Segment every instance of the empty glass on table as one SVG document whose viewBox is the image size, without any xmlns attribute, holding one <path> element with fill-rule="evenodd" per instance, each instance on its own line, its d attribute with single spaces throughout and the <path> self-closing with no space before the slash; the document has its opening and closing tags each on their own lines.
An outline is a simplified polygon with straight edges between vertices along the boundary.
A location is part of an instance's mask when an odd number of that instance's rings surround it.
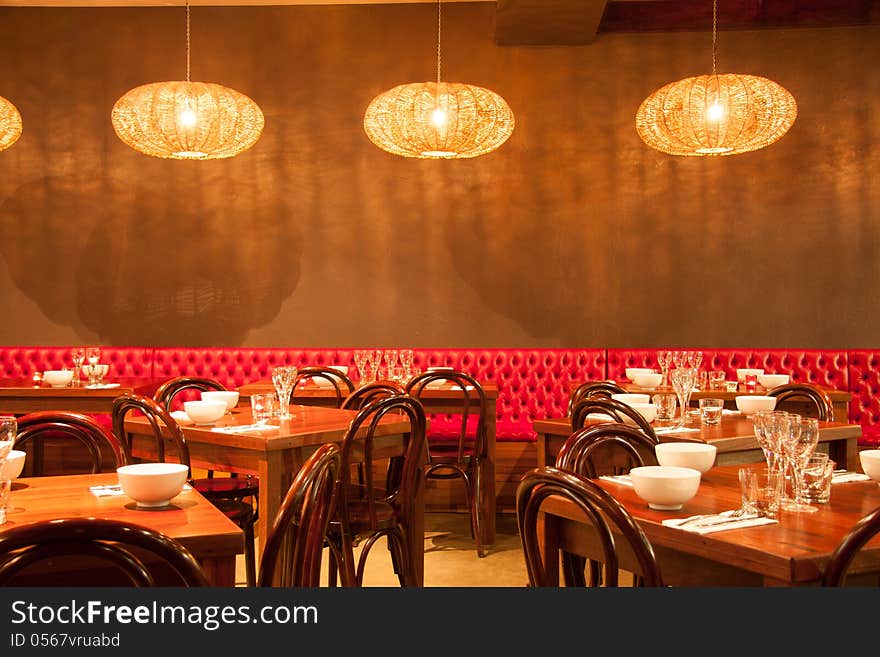
<svg viewBox="0 0 880 657">
<path fill-rule="evenodd" d="M 790 413 L 791 420 L 790 431 L 783 436 L 785 453 L 792 473 L 792 490 L 794 498 L 785 502 L 783 506 L 784 511 L 813 513 L 819 509 L 811 505 L 806 500 L 803 482 L 803 472 L 808 461 L 815 451 L 819 438 L 818 420 L 813 418 L 804 418 Z"/>
<path fill-rule="evenodd" d="M 677 427 L 682 428 L 686 425 L 690 400 L 691 395 L 696 381 L 696 369 L 687 367 L 678 367 L 670 372 L 672 385 L 678 399 L 679 411 L 680 418 Z"/>
<path fill-rule="evenodd" d="M 296 382 L 297 370 L 296 366 L 279 366 L 272 369 L 272 379 L 278 399 L 278 418 L 284 420 L 292 418 L 289 407 L 291 395 Z"/>
<path fill-rule="evenodd" d="M 86 356 L 84 347 L 74 347 L 71 352 L 71 356 L 74 366 L 73 386 L 78 386 L 81 382 L 81 377 L 82 367 L 85 361 Z"/>
</svg>

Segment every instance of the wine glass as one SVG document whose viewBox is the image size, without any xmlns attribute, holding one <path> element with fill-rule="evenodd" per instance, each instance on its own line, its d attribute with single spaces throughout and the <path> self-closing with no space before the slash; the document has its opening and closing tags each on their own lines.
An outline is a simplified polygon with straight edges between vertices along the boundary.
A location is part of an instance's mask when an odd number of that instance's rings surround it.
<svg viewBox="0 0 880 657">
<path fill-rule="evenodd" d="M 386 370 L 389 374 L 389 378 L 391 378 L 391 373 L 397 365 L 398 357 L 398 350 L 394 349 L 386 349 L 384 352 L 384 357 L 386 365 Z"/>
<path fill-rule="evenodd" d="M 802 418 L 795 415 L 791 416 L 798 419 L 792 421 L 791 429 L 786 436 L 785 445 L 787 459 L 791 465 L 794 499 L 785 503 L 782 508 L 787 511 L 807 513 L 814 512 L 819 508 L 807 503 L 804 495 L 803 474 L 805 466 L 815 451 L 819 438 L 818 420 L 814 418 Z"/>
<path fill-rule="evenodd" d="M 0 470 L 6 459 L 14 444 L 17 434 L 17 419 L 13 416 L 0 416 Z M 0 492 L 0 518 L 0 525 L 6 522 L 7 497 L 11 489 L 11 481 L 0 482 L 0 484 L 3 488 Z"/>
<path fill-rule="evenodd" d="M 101 353 L 101 348 L 96 346 L 86 348 L 85 353 L 85 357 L 88 364 L 89 385 L 98 385 L 98 374 L 100 370 L 98 366 L 100 361 Z"/>
<path fill-rule="evenodd" d="M 296 366 L 279 366 L 272 369 L 272 380 L 278 397 L 279 413 L 278 417 L 282 420 L 289 420 L 292 416 L 289 408 L 291 395 L 296 382 L 297 370 Z"/>
<path fill-rule="evenodd" d="M 672 351 L 672 358 L 673 362 L 677 368 L 687 367 L 688 355 L 687 351 L 680 350 Z"/>
<path fill-rule="evenodd" d="M 365 374 L 365 365 L 369 357 L 369 352 L 362 350 L 355 350 L 353 355 L 356 367 L 358 371 L 359 376 L 359 380 L 363 381 Z"/>
<path fill-rule="evenodd" d="M 752 418 L 756 439 L 764 454 L 769 472 L 778 472 L 779 468 L 779 455 L 780 449 L 776 439 L 778 433 L 773 424 L 780 421 L 788 414 L 784 411 L 766 410 L 759 410 L 754 413 Z"/>
<path fill-rule="evenodd" d="M 74 374 L 73 385 L 78 386 L 81 382 L 81 372 L 83 364 L 85 360 L 85 349 L 82 347 L 74 347 L 71 352 L 71 358 L 74 364 Z"/>
<path fill-rule="evenodd" d="M 686 424 L 690 399 L 696 379 L 696 370 L 688 367 L 680 366 L 673 370 L 670 374 L 673 388 L 678 399 L 680 418 L 676 428 L 683 428 Z"/>
<path fill-rule="evenodd" d="M 668 372 L 671 359 L 671 351 L 667 350 L 661 350 L 657 352 L 657 361 L 662 373 L 663 377 L 661 384 L 661 386 L 668 386 L 669 384 Z"/>
<path fill-rule="evenodd" d="M 690 367 L 699 370 L 701 364 L 703 359 L 703 351 L 691 351 L 687 353 L 687 361 Z"/>
<path fill-rule="evenodd" d="M 411 375 L 412 371 L 414 356 L 412 349 L 401 349 L 399 352 L 399 356 L 401 365 L 404 369 L 404 377 L 408 379 Z"/>
</svg>

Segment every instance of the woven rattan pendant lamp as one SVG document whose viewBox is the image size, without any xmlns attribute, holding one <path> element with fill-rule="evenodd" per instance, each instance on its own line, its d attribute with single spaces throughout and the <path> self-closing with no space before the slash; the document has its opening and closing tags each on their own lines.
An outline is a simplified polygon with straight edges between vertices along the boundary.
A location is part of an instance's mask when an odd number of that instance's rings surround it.
<svg viewBox="0 0 880 657">
<path fill-rule="evenodd" d="M 437 81 L 406 84 L 395 87 L 379 95 L 371 101 L 365 112 L 364 127 L 366 134 L 375 145 L 387 152 L 405 157 L 432 159 L 470 158 L 486 154 L 500 147 L 510 136 L 514 128 L 514 116 L 509 106 L 501 96 L 490 90 L 474 85 L 441 81 L 441 1 L 437 1 Z"/>
<path fill-rule="evenodd" d="M 666 85 L 652 93 L 643 102 L 636 113 L 636 126 L 638 134 L 647 145 L 667 154 L 689 156 L 714 155 L 731 155 L 760 149 L 777 141 L 791 128 L 797 116 L 797 105 L 792 94 L 775 82 L 759 76 L 740 74 L 717 74 L 716 68 L 717 1 L 713 0 L 712 49 L 712 74 L 686 78 Z"/>
<path fill-rule="evenodd" d="M 21 135 L 22 131 L 22 120 L 20 114 L 15 105 L 4 97 L 0 97 L 0 151 L 4 150 L 14 145 Z"/>
<path fill-rule="evenodd" d="M 190 9 L 188 0 L 186 4 L 186 81 L 169 81 L 146 84 L 130 90 L 117 101 L 112 110 L 111 119 L 115 132 L 122 141 L 137 151 L 159 158 L 186 159 L 221 159 L 237 155 L 254 145 L 261 135 L 264 124 L 264 117 L 258 105 L 249 97 L 237 91 L 218 84 L 202 82 L 192 82 L 190 78 Z"/>
</svg>

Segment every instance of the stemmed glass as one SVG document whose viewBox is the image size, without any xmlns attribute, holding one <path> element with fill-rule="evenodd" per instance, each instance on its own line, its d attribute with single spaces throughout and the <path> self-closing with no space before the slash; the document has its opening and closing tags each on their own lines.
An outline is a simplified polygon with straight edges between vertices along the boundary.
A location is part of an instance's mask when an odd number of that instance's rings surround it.
<svg viewBox="0 0 880 657">
<path fill-rule="evenodd" d="M 676 428 L 683 428 L 686 424 L 690 398 L 696 381 L 697 372 L 694 368 L 685 367 L 679 366 L 670 373 L 673 388 L 678 399 L 680 414 L 680 418 Z"/>
<path fill-rule="evenodd" d="M 790 416 L 797 419 L 792 421 L 791 430 L 785 436 L 785 446 L 786 457 L 791 467 L 793 485 L 794 499 L 786 502 L 782 508 L 787 511 L 808 513 L 818 511 L 817 507 L 808 504 L 804 496 L 803 471 L 808 461 L 815 451 L 819 438 L 818 420 L 814 418 L 802 418 L 796 415 Z"/>
<path fill-rule="evenodd" d="M 279 419 L 284 420 L 289 420 L 292 416 L 289 408 L 291 395 L 296 382 L 297 370 L 296 366 L 279 366 L 272 369 L 272 380 L 278 397 L 279 409 Z"/>
<path fill-rule="evenodd" d="M 677 368 L 687 367 L 688 363 L 688 352 L 682 350 L 672 351 L 672 358 L 673 362 Z"/>
<path fill-rule="evenodd" d="M 391 374 L 396 366 L 398 358 L 398 350 L 394 349 L 386 349 L 384 352 L 384 357 L 386 364 L 386 370 L 388 373 L 388 378 L 391 378 Z"/>
<path fill-rule="evenodd" d="M 356 367 L 358 371 L 360 381 L 364 383 L 365 373 L 365 365 L 369 357 L 369 352 L 364 350 L 355 350 L 353 355 Z"/>
<path fill-rule="evenodd" d="M 687 355 L 687 361 L 690 367 L 694 368 L 695 370 L 699 370 L 701 364 L 703 359 L 703 351 L 691 351 L 689 352 L 685 352 Z"/>
<path fill-rule="evenodd" d="M 85 349 L 82 347 L 74 347 L 71 352 L 71 358 L 74 364 L 74 372 L 73 385 L 78 386 L 81 382 L 81 374 L 82 366 L 85 360 Z"/>
<path fill-rule="evenodd" d="M 89 385 L 98 385 L 98 374 L 100 370 L 98 366 L 100 362 L 101 352 L 100 347 L 88 347 L 85 351 L 85 357 L 88 363 Z"/>
<path fill-rule="evenodd" d="M 669 385 L 669 379 L 668 375 L 671 358 L 671 352 L 667 350 L 661 350 L 657 352 L 657 361 L 662 373 L 663 377 L 661 384 L 664 387 Z"/>
<path fill-rule="evenodd" d="M 17 434 L 17 419 L 13 416 L 0 416 L 0 468 L 1 470 L 14 444 Z M 4 481 L 0 481 L 0 524 L 4 524 L 6 521 L 7 498 L 11 490 L 11 481 L 8 480 Z"/>
<path fill-rule="evenodd" d="M 404 370 L 404 378 L 409 379 L 412 374 L 412 371 L 414 356 L 412 349 L 401 349 L 399 352 L 400 363 Z"/>
<path fill-rule="evenodd" d="M 779 472 L 782 463 L 781 454 L 781 449 L 778 439 L 788 425 L 788 413 L 784 411 L 768 410 L 761 410 L 754 413 L 752 417 L 756 440 L 764 453 L 769 472 Z"/>
</svg>

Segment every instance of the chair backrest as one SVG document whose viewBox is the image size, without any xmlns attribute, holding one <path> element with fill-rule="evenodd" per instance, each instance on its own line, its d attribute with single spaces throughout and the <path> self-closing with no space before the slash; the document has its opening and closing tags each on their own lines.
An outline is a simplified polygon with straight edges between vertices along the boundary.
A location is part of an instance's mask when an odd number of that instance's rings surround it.
<svg viewBox="0 0 880 657">
<path fill-rule="evenodd" d="M 550 467 L 532 469 L 523 476 L 517 488 L 516 501 L 518 527 L 531 587 L 556 586 L 557 582 L 548 579 L 545 559 L 559 559 L 559 554 L 542 555 L 538 535 L 538 522 L 542 504 L 553 495 L 570 500 L 589 520 L 595 530 L 602 555 L 583 555 L 605 564 L 604 585 L 610 587 L 618 586 L 620 564 L 617 541 L 624 540 L 637 563 L 642 586 L 663 586 L 662 577 L 652 546 L 642 530 L 625 508 L 609 493 L 584 476 Z"/>
<path fill-rule="evenodd" d="M 461 371 L 448 369 L 424 372 L 412 378 L 406 385 L 406 392 L 419 400 L 430 388 L 430 384 L 438 382 L 450 384 L 461 390 L 460 410 L 458 414 L 460 418 L 457 452 L 457 462 L 462 463 L 468 451 L 478 459 L 486 457 L 487 441 L 487 402 L 485 393 L 480 383 L 471 375 Z M 469 421 L 471 417 L 476 417 L 473 438 L 469 434 Z"/>
<path fill-rule="evenodd" d="M 351 487 L 352 466 L 361 462 L 366 475 L 361 502 L 366 506 L 367 518 L 371 531 L 377 529 L 377 504 L 391 504 L 402 517 L 412 517 L 419 479 L 418 473 L 427 461 L 426 422 L 425 412 L 420 402 L 410 395 L 396 395 L 374 400 L 362 408 L 350 424 L 343 439 L 339 498 L 337 515 L 341 521 L 344 542 L 353 540 L 347 512 Z M 381 419 L 390 414 L 396 417 L 405 416 L 409 424 L 409 431 L 404 434 L 403 454 L 392 458 L 387 469 L 385 486 L 380 490 L 373 485 L 375 432 Z"/>
<path fill-rule="evenodd" d="M 569 398 L 568 410 L 570 415 L 575 404 L 583 399 L 594 397 L 609 398 L 613 394 L 623 394 L 627 391 L 613 381 L 588 381 L 581 384 L 573 390 Z"/>
<path fill-rule="evenodd" d="M 786 400 L 805 400 L 814 404 L 817 410 L 817 416 L 819 420 L 833 422 L 834 418 L 833 402 L 825 391 L 813 385 L 804 383 L 791 383 L 775 387 L 767 392 L 767 396 L 772 396 L 777 398 L 776 408 L 782 410 L 779 405 Z"/>
<path fill-rule="evenodd" d="M 260 566 L 258 586 L 309 587 L 320 587 L 320 580 L 322 553 L 329 524 L 334 515 L 336 506 L 337 480 L 341 465 L 341 448 L 335 443 L 326 443 L 312 453 L 297 473 L 282 503 L 266 542 Z"/>
<path fill-rule="evenodd" d="M 57 568 L 69 558 L 73 561 L 88 556 L 90 566 L 98 560 L 117 573 L 131 586 L 208 586 L 208 581 L 198 562 L 185 546 L 165 535 L 146 527 L 109 519 L 73 517 L 38 522 L 10 527 L 0 534 L 0 586 L 22 585 L 28 571 L 32 573 L 42 568 L 29 568 L 43 562 L 52 562 Z M 85 586 L 107 585 L 108 579 L 85 571 L 76 585 Z M 173 574 L 173 578 L 163 582 L 160 573 L 164 575 Z M 44 578 L 40 578 L 39 586 L 47 585 Z M 143 551 L 149 552 L 153 558 L 145 558 Z"/>
<path fill-rule="evenodd" d="M 330 367 L 309 366 L 298 369 L 295 381 L 295 386 L 301 382 L 310 380 L 325 381 L 333 388 L 336 394 L 336 408 L 340 407 L 344 401 L 355 389 L 354 384 L 346 374 Z M 294 398 L 296 395 L 296 388 L 294 387 Z"/>
<path fill-rule="evenodd" d="M 364 406 L 375 400 L 395 395 L 400 395 L 405 394 L 404 386 L 394 381 L 385 380 L 371 382 L 359 387 L 346 398 L 341 404 L 341 408 L 347 410 L 359 410 Z"/>
<path fill-rule="evenodd" d="M 657 438 L 653 428 L 643 415 L 627 404 L 610 398 L 588 397 L 577 402 L 572 409 L 570 417 L 572 432 L 584 427 L 590 414 L 598 414 L 606 416 L 619 423 L 624 423 L 624 418 L 628 418 L 649 437 L 656 442 Z"/>
<path fill-rule="evenodd" d="M 848 532 L 832 554 L 826 566 L 823 577 L 823 586 L 842 586 L 846 579 L 847 574 L 857 554 L 865 544 L 880 532 L 880 507 L 860 519 Z"/>
<path fill-rule="evenodd" d="M 162 462 L 166 461 L 165 446 L 167 436 L 174 445 L 178 461 L 190 467 L 190 455 L 186 440 L 178 424 L 166 409 L 157 402 L 148 397 L 134 394 L 126 394 L 116 398 L 113 403 L 111 413 L 114 433 L 130 453 L 132 446 L 124 425 L 126 417 L 130 412 L 140 413 L 148 422 L 152 430 L 156 457 L 156 461 Z M 191 479 L 191 470 L 189 470 L 187 479 Z"/>
<path fill-rule="evenodd" d="M 615 452 L 624 456 L 627 462 L 619 468 L 627 473 L 632 467 L 657 464 L 654 448 L 658 440 L 647 435 L 640 428 L 618 423 L 603 423 L 586 427 L 571 434 L 558 453 L 556 459 L 556 467 L 562 470 L 573 472 L 592 478 L 617 470 L 611 466 L 618 463 L 614 456 Z"/>
<path fill-rule="evenodd" d="M 71 443 L 78 443 L 88 456 L 82 467 L 93 473 L 101 472 L 104 464 L 104 451 L 109 451 L 113 458 L 112 469 L 129 463 L 129 453 L 117 438 L 91 417 L 80 413 L 61 411 L 40 411 L 20 416 L 17 421 L 18 427 L 14 448 L 33 452 L 34 457 L 28 457 L 29 470 L 32 475 L 39 476 L 50 474 L 67 474 L 71 471 L 61 463 L 61 472 L 53 472 L 54 468 L 46 466 L 47 462 L 54 464 L 59 459 L 46 459 L 44 453 L 45 439 L 50 439 L 50 449 Z M 64 459 L 69 462 L 70 457 Z"/>
<path fill-rule="evenodd" d="M 204 391 L 223 391 L 227 389 L 223 384 L 213 378 L 185 376 L 179 376 L 167 380 L 160 385 L 153 395 L 153 399 L 164 408 L 169 411 L 174 409 L 174 404 L 177 397 L 187 391 L 201 392 Z"/>
</svg>

